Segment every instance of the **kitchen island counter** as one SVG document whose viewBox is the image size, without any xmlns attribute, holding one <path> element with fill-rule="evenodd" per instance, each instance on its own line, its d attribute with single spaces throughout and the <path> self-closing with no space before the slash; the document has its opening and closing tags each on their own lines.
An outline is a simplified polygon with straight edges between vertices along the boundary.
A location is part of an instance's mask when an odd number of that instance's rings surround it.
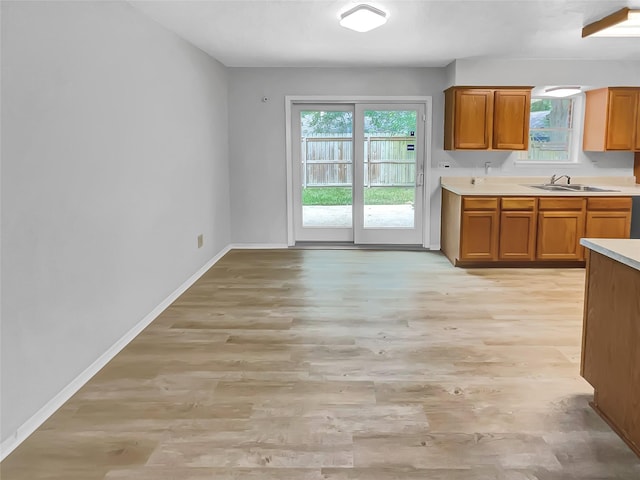
<svg viewBox="0 0 640 480">
<path fill-rule="evenodd" d="M 640 239 L 593 239 L 583 238 L 579 243 L 589 249 L 619 262 L 640 271 Z"/>
<path fill-rule="evenodd" d="M 586 276 L 581 367 L 581 374 L 594 388 L 593 407 L 623 439 L 636 454 L 640 455 L 640 239 L 586 239 L 580 241 L 588 250 Z"/>
</svg>

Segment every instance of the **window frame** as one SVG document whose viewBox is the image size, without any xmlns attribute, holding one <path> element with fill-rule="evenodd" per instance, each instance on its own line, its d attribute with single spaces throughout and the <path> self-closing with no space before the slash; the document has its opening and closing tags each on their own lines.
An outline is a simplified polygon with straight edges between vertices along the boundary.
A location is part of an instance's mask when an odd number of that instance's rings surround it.
<svg viewBox="0 0 640 480">
<path fill-rule="evenodd" d="M 577 119 L 581 119 L 583 115 L 584 98 L 584 94 L 580 94 L 564 98 L 572 101 L 571 125 L 570 128 L 561 130 L 568 130 L 570 137 L 568 144 L 568 155 L 566 160 L 548 160 L 533 159 L 529 158 L 530 147 L 525 151 L 519 151 L 514 161 L 514 165 L 523 166 L 550 165 L 559 166 L 577 166 L 579 163 L 579 154 L 581 138 L 581 133 Z M 531 101 L 551 98 L 540 95 L 532 95 Z M 531 126 L 529 129 L 529 135 L 531 135 Z"/>
</svg>

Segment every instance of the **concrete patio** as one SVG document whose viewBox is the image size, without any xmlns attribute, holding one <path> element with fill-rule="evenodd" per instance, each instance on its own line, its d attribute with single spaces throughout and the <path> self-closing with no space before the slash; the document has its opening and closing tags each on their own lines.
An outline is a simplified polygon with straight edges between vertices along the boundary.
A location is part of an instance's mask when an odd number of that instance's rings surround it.
<svg viewBox="0 0 640 480">
<path fill-rule="evenodd" d="M 413 228 L 414 224 L 414 209 L 412 204 L 404 204 L 402 205 L 367 205 L 364 207 L 365 223 L 365 227 L 370 228 Z M 303 226 L 308 227 L 344 227 L 348 228 L 352 226 L 352 206 L 348 205 L 341 205 L 339 206 L 303 206 Z"/>
</svg>

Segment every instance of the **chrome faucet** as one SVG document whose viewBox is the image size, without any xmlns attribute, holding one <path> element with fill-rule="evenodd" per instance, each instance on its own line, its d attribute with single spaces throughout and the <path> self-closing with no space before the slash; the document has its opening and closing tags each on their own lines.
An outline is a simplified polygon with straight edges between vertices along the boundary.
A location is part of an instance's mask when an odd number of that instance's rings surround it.
<svg viewBox="0 0 640 480">
<path fill-rule="evenodd" d="M 566 177 L 567 181 L 567 185 L 569 185 L 571 180 L 570 176 L 566 175 L 557 176 L 554 174 L 553 174 L 550 180 L 550 184 L 553 185 L 558 181 L 564 177 Z"/>
</svg>

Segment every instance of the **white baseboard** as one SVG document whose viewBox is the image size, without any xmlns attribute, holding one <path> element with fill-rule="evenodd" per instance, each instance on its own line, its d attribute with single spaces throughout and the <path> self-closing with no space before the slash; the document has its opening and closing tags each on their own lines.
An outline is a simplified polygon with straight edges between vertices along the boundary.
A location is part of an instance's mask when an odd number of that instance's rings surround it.
<svg viewBox="0 0 640 480">
<path fill-rule="evenodd" d="M 287 249 L 290 247 L 285 243 L 275 243 L 271 244 L 253 243 L 234 243 L 229 245 L 230 249 Z"/>
<path fill-rule="evenodd" d="M 292 247 L 285 243 L 275 243 L 271 244 L 255 243 L 234 243 L 229 245 L 228 249 L 288 249 Z M 432 251 L 440 251 L 441 247 L 440 244 L 433 244 L 425 247 Z M 330 244 L 326 248 L 332 248 Z"/>
<path fill-rule="evenodd" d="M 230 244 L 224 248 L 166 298 L 95 361 L 48 402 L 37 412 L 25 422 L 17 428 L 17 430 L 0 444 L 0 462 L 7 456 L 41 425 L 73 395 L 83 386 L 102 368 L 182 294 L 231 249 Z"/>
</svg>

